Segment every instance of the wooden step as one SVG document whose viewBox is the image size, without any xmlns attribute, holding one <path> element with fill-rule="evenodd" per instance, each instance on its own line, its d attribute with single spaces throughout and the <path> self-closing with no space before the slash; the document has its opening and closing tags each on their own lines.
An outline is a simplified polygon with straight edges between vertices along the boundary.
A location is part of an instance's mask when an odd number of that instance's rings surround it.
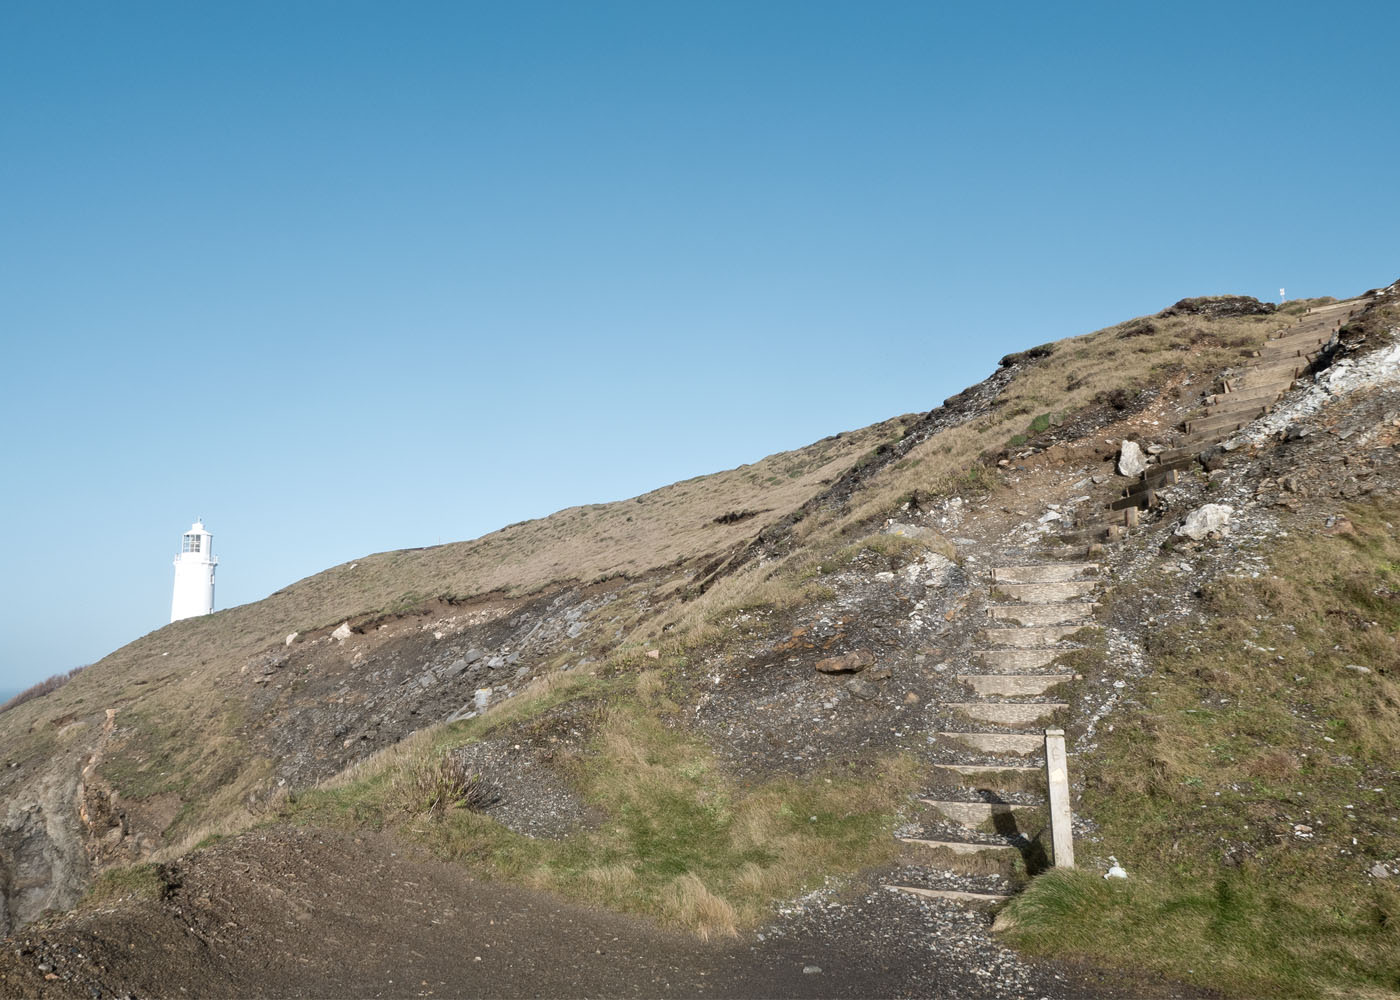
<svg viewBox="0 0 1400 1000">
<path fill-rule="evenodd" d="M 1211 432 L 1222 429 L 1233 430 L 1245 425 L 1266 414 L 1268 407 L 1260 406 L 1248 406 L 1242 408 L 1229 410 L 1216 415 L 1186 421 L 1185 429 L 1188 435 Z"/>
<path fill-rule="evenodd" d="M 1280 335 L 1267 338 L 1260 345 L 1260 350 L 1267 350 L 1279 345 L 1286 347 L 1292 344 L 1312 340 L 1324 343 L 1329 339 L 1334 328 L 1330 322 L 1302 325 L 1285 330 Z"/>
<path fill-rule="evenodd" d="M 1064 640 L 1085 626 L 1079 625 L 1055 625 L 1051 626 L 1030 626 L 983 629 L 982 634 L 985 641 L 991 646 L 1007 648 L 1032 648 L 1050 646 Z"/>
<path fill-rule="evenodd" d="M 1016 846 L 1009 844 L 989 844 L 961 841 L 948 841 L 906 837 L 896 839 L 904 843 L 929 848 L 946 850 L 955 855 L 970 855 L 1011 851 L 1017 851 Z"/>
<path fill-rule="evenodd" d="M 894 884 L 885 884 L 884 888 L 894 891 L 929 899 L 943 900 L 983 905 L 999 905 L 1011 899 L 1011 895 L 979 893 L 954 890 L 944 890 Z"/>
<path fill-rule="evenodd" d="M 1272 372 L 1264 371 L 1250 374 L 1249 377 L 1241 377 L 1235 380 L 1235 390 L 1243 397 L 1251 393 L 1263 391 L 1272 391 L 1285 392 L 1291 389 L 1301 375 L 1287 368 Z"/>
<path fill-rule="evenodd" d="M 1235 392 L 1206 396 L 1205 403 L 1208 413 L 1225 412 L 1227 408 L 1252 404 L 1267 405 L 1277 401 L 1283 394 L 1283 390 L 1279 388 L 1265 388 L 1247 392 Z"/>
<path fill-rule="evenodd" d="M 971 720 L 1009 727 L 1028 726 L 1048 718 L 1056 711 L 1067 710 L 1069 706 L 1063 703 L 980 702 L 945 703 L 947 708 L 956 712 Z"/>
<path fill-rule="evenodd" d="M 1083 562 L 992 568 L 991 579 L 997 583 L 1031 584 L 1040 583 L 1053 583 L 1077 580 L 1097 575 L 1100 568 L 1099 563 Z"/>
<path fill-rule="evenodd" d="M 977 695 L 985 697 L 1022 697 L 1042 695 L 1055 686 L 1074 680 L 1073 674 L 958 674 L 955 679 L 971 688 Z"/>
<path fill-rule="evenodd" d="M 1105 506 L 1112 511 L 1125 510 L 1131 508 L 1144 508 L 1149 509 L 1157 506 L 1156 488 L 1149 488 L 1141 492 L 1113 501 Z"/>
<path fill-rule="evenodd" d="M 957 764 L 934 764 L 932 769 L 937 772 L 948 771 L 954 781 L 965 787 L 986 787 L 986 779 L 1008 774 L 1017 778 L 1037 777 L 1044 774 L 1045 768 L 1028 765 L 979 765 Z"/>
<path fill-rule="evenodd" d="M 1176 485 L 1179 479 L 1179 475 L 1176 469 L 1170 469 L 1163 473 L 1154 475 L 1144 474 L 1141 479 L 1125 488 L 1122 494 L 1124 498 L 1128 497 L 1139 496 L 1166 486 Z"/>
<path fill-rule="evenodd" d="M 1089 620 L 1098 606 L 1095 602 L 1075 601 L 1040 605 L 1019 604 L 1013 605 L 992 605 L 987 608 L 989 617 L 998 622 L 1012 622 L 1026 626 L 1059 624 Z"/>
<path fill-rule="evenodd" d="M 1041 546 L 1027 551 L 1057 559 L 1080 559 L 1102 554 L 1102 543 Z"/>
<path fill-rule="evenodd" d="M 1099 587 L 1095 580 L 1049 583 L 1029 583 L 1025 584 L 995 583 L 995 590 L 1010 599 L 1030 603 L 1056 603 L 1086 596 Z"/>
<path fill-rule="evenodd" d="M 1044 737 L 1029 734 L 942 732 L 941 736 L 954 740 L 982 753 L 995 754 L 1010 754 L 1021 756 L 1044 753 Z"/>
<path fill-rule="evenodd" d="M 1130 487 L 1130 492 L 1139 490 L 1139 487 L 1144 488 L 1167 485 L 1174 485 L 1179 483 L 1181 464 L 1163 464 L 1150 466 L 1147 471 L 1143 473 L 1138 483 L 1134 484 Z"/>
<path fill-rule="evenodd" d="M 1013 816 L 1018 813 L 1031 812 L 1045 807 L 1019 804 L 978 802 L 968 802 L 922 798 L 920 802 L 933 808 L 951 822 L 971 830 L 976 830 L 1000 816 Z"/>
<path fill-rule="evenodd" d="M 1032 671 L 1050 664 L 1069 650 L 1055 648 L 1045 649 L 1013 649 L 981 650 L 974 652 L 972 659 L 987 670 L 997 672 L 1016 673 Z"/>
<path fill-rule="evenodd" d="M 1096 544 L 1110 539 L 1104 524 L 1095 524 L 1079 527 L 1066 529 L 1052 532 L 1050 537 L 1068 544 Z"/>
<path fill-rule="evenodd" d="M 1295 339 L 1279 340 L 1267 342 L 1261 349 L 1258 356 L 1265 359 L 1298 357 L 1313 360 L 1322 353 L 1322 346 L 1327 343 L 1330 337 L 1307 335 Z"/>
<path fill-rule="evenodd" d="M 1193 454 L 1175 454 L 1179 449 L 1170 449 L 1160 454 L 1158 465 L 1150 467 L 1154 469 L 1177 471 L 1180 479 L 1180 473 L 1190 469 L 1198 462 L 1197 456 Z M 1167 458 L 1168 454 L 1172 457 Z"/>
<path fill-rule="evenodd" d="M 1276 384 L 1289 382 L 1298 377 L 1302 371 L 1311 364 L 1305 358 L 1284 358 L 1266 361 L 1261 364 L 1242 366 L 1230 377 L 1234 385 L 1230 391 L 1242 393 L 1262 389 L 1266 389 Z"/>
<path fill-rule="evenodd" d="M 1169 462 L 1186 461 L 1191 464 L 1199 462 L 1202 449 L 1179 445 L 1164 452 L 1159 457 Z"/>
</svg>

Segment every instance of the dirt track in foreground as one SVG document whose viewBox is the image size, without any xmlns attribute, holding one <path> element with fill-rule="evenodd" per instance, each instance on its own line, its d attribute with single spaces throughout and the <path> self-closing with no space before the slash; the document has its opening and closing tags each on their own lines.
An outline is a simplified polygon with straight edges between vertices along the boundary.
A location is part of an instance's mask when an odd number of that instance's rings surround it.
<svg viewBox="0 0 1400 1000">
<path fill-rule="evenodd" d="M 390 838 L 319 830 L 276 829 L 247 835 L 190 856 L 173 869 L 177 884 L 164 900 L 130 900 L 74 915 L 11 939 L 0 958 L 0 990 L 6 996 L 55 998 L 144 997 L 1103 997 L 1175 996 L 1179 993 L 1060 964 L 1030 963 L 1000 948 L 986 932 L 986 918 L 863 887 L 734 940 L 705 943 L 639 919 L 593 909 L 552 895 L 474 880 L 452 865 L 408 853 Z"/>
</svg>

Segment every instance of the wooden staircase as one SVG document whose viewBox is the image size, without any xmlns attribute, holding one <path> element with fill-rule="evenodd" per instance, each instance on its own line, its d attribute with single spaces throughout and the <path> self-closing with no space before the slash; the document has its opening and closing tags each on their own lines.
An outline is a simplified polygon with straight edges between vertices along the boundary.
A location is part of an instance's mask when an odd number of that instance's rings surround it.
<svg viewBox="0 0 1400 1000">
<path fill-rule="evenodd" d="M 1054 697 L 1057 690 L 1078 678 L 1055 662 L 1075 647 L 1076 632 L 1093 625 L 1101 566 L 1090 559 L 1137 524 L 1139 512 L 1157 505 L 1157 490 L 1172 485 L 1201 459 L 1202 453 L 1266 413 L 1318 359 L 1356 304 L 1342 302 L 1314 309 L 1249 352 L 1181 426 L 1181 436 L 1108 506 L 1110 513 L 1122 511 L 1122 520 L 1064 528 L 1040 556 L 1076 560 L 1000 566 L 987 574 L 987 623 L 964 671 L 953 676 L 967 692 L 966 700 L 943 703 L 943 725 L 937 736 L 938 751 L 945 759 L 932 768 L 929 793 L 919 798 L 920 828 L 900 838 L 920 860 L 918 871 L 945 868 L 948 878 L 928 877 L 929 884 L 887 884 L 888 889 L 924 898 L 994 905 L 1011 898 L 1007 890 L 1022 873 L 1033 875 L 1051 864 L 1043 730 L 1070 707 Z"/>
<path fill-rule="evenodd" d="M 1279 399 L 1320 359 L 1327 345 L 1357 305 L 1348 301 L 1315 308 L 1292 325 L 1265 340 L 1259 348 L 1246 351 L 1247 360 L 1227 372 L 1218 386 L 1181 425 L 1182 435 L 1133 483 L 1125 488 L 1121 497 L 1107 505 L 1110 512 L 1125 511 L 1124 526 L 1136 524 L 1136 511 L 1157 506 L 1156 489 L 1174 483 L 1181 472 L 1191 467 L 1207 449 L 1226 440 L 1253 421 L 1270 412 Z"/>
<path fill-rule="evenodd" d="M 929 793 L 919 799 L 922 830 L 900 838 L 926 862 L 966 876 L 998 875 L 1005 882 L 1022 870 L 1033 873 L 1047 865 L 1049 852 L 1037 835 L 1048 825 L 1042 729 L 1070 706 L 1054 697 L 1056 689 L 1076 678 L 1054 664 L 1055 659 L 1075 648 L 1074 635 L 1093 624 L 1100 565 L 1081 561 L 1002 566 L 992 569 L 986 578 L 988 627 L 983 628 L 966 670 L 953 676 L 968 693 L 967 700 L 944 703 L 944 728 L 937 738 L 945 761 L 934 766 Z M 964 886 L 892 884 L 888 888 L 918 896 L 968 903 L 997 904 L 1010 897 L 1003 888 L 975 892 Z"/>
</svg>

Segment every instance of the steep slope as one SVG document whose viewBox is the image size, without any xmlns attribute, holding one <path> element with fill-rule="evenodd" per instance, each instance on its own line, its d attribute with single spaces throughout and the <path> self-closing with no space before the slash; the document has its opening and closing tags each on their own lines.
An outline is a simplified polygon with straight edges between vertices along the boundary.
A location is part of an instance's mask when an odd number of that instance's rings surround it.
<svg viewBox="0 0 1400 1000">
<path fill-rule="evenodd" d="M 1393 292 L 1339 305 L 1291 303 L 1281 313 L 1246 298 L 1188 300 L 1160 314 L 1006 358 L 994 376 L 936 409 L 629 501 L 515 526 L 473 543 L 370 557 L 306 580 L 258 604 L 160 630 L 106 659 L 55 693 L 5 713 L 6 901 L 13 921 L 72 901 L 95 868 L 145 859 L 172 859 L 203 837 L 279 817 L 305 823 L 380 827 L 474 869 L 720 934 L 764 919 L 773 905 L 834 872 L 887 865 L 883 880 L 929 890 L 995 894 L 1043 864 L 1045 847 L 1034 811 L 981 837 L 952 829 L 995 794 L 988 817 L 1015 812 L 1022 790 L 981 780 L 1023 766 L 996 754 L 969 761 L 965 736 L 981 731 L 1013 736 L 1045 718 L 1063 723 L 1083 754 L 1127 684 L 1148 670 L 1142 608 L 1125 598 L 1161 560 L 1161 539 L 1214 490 L 1256 488 L 1259 463 L 1238 448 L 1201 456 L 1237 480 L 1200 470 L 1196 452 L 1254 416 L 1252 375 L 1230 387 L 1251 399 L 1220 414 L 1193 414 L 1232 366 L 1298 372 L 1268 356 L 1268 337 L 1335 311 L 1346 332 L 1306 365 L 1325 366 L 1385 343 L 1396 318 Z M 1024 577 L 1027 563 L 1094 561 L 1098 609 L 1060 607 L 1081 593 L 1018 609 L 1016 588 L 1059 585 Z M 1112 475 L 1122 439 L 1154 446 L 1160 459 L 1135 485 Z M 444 807 L 453 773 L 486 776 L 485 812 Z M 1012 847 L 1011 856 L 956 865 L 946 856 L 974 843 Z M 1003 686 L 1043 668 L 1054 684 L 1033 690 Z M 493 708 L 479 715 L 472 693 L 489 686 Z M 1044 650 L 1037 667 L 999 651 Z M 930 782 L 935 766 L 949 773 L 979 780 Z M 1369 481 L 1391 490 L 1388 472 Z"/>
</svg>

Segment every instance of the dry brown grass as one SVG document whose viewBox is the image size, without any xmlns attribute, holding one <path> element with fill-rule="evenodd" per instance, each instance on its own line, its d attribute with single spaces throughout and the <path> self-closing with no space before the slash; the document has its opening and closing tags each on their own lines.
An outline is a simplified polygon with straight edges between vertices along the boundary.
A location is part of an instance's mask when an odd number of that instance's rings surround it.
<svg viewBox="0 0 1400 1000">
<path fill-rule="evenodd" d="M 724 899 L 712 893 L 696 874 L 686 873 L 675 878 L 668 887 L 663 898 L 666 912 L 671 920 L 690 929 L 704 941 L 713 936 L 737 937 L 737 916 L 732 905 Z"/>
</svg>

